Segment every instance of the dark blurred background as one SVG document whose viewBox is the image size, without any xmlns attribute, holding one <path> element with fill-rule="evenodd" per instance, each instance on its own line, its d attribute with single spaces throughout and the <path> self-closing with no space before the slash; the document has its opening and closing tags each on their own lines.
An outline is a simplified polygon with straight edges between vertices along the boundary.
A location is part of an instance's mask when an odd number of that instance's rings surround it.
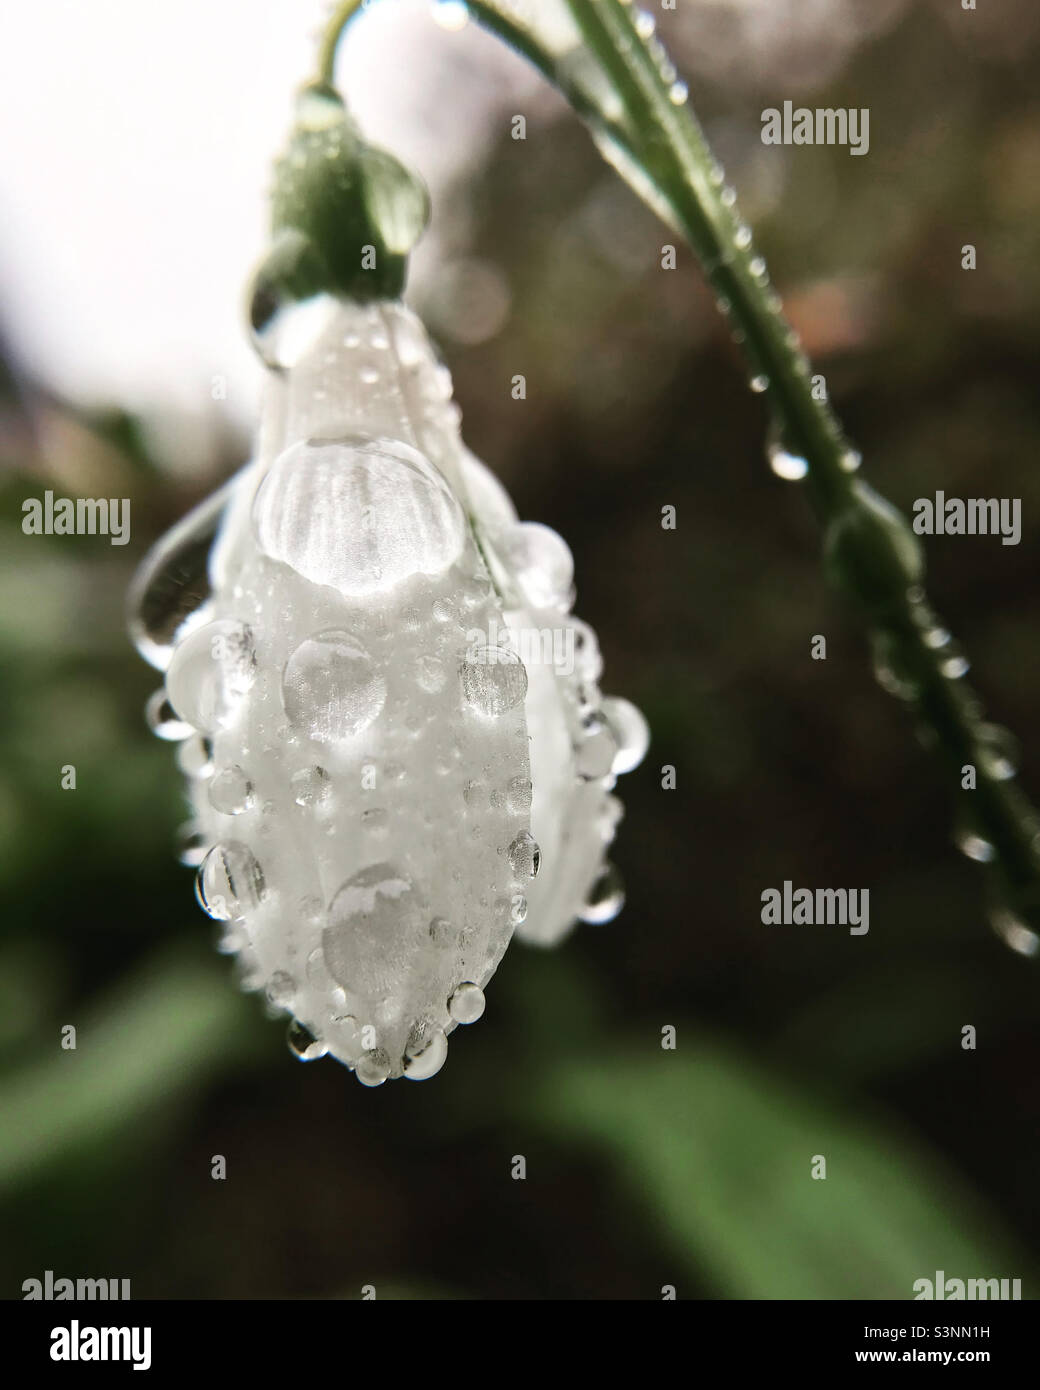
<svg viewBox="0 0 1040 1390">
<path fill-rule="evenodd" d="M 204 469 L 176 469 L 154 452 L 149 421 L 117 399 L 84 405 L 26 373 L 16 339 L 4 343 L 0 689 L 0 1293 L 42 1274 L 130 1278 L 134 1298 L 355 1297 L 370 1283 L 381 1297 L 656 1298 L 671 1284 L 681 1297 L 908 1298 L 920 1277 L 1018 1277 L 1034 1297 L 1040 1232 L 1037 965 L 1002 946 L 988 925 L 984 883 L 951 844 L 951 809 L 903 711 L 873 683 L 863 632 L 821 580 L 818 536 L 799 486 L 774 478 L 763 456 L 766 421 L 689 253 L 660 270 L 665 232 L 600 160 L 575 119 L 549 102 L 517 143 L 505 119 L 487 156 L 449 194 L 437 233 L 446 270 L 415 293 L 453 373 L 468 443 L 509 485 L 521 515 L 558 528 L 575 551 L 580 613 L 600 633 L 607 690 L 639 703 L 654 733 L 646 763 L 618 785 L 627 809 L 614 854 L 628 885 L 628 907 L 609 927 L 583 927 L 552 953 L 513 944 L 490 987 L 485 1019 L 453 1037 L 448 1065 L 432 1082 L 367 1091 L 334 1062 L 296 1063 L 257 999 L 240 995 L 173 850 L 186 807 L 172 749 L 147 733 L 141 709 L 158 681 L 124 636 L 124 589 L 149 543 L 248 456 L 251 440 L 213 404 Z M 938 537 L 926 541 L 931 598 L 964 644 L 989 713 L 1022 735 L 1022 785 L 1040 795 L 1037 520 L 1040 515 L 1040 22 L 1027 0 L 966 14 L 953 2 L 837 6 L 847 25 L 793 28 L 746 25 L 744 7 L 689 3 L 661 25 L 795 323 L 864 461 L 863 477 L 904 509 L 932 494 L 1022 498 L 1023 541 Z M 759 112 L 790 97 L 806 105 L 870 107 L 871 153 L 762 147 Z M 132 497 L 133 543 L 21 534 L 22 499 L 55 494 Z M 870 888 L 870 931 L 761 925 L 760 893 L 783 883 Z M 527 375 L 527 402 L 509 399 L 514 373 Z M 828 637 L 826 662 L 808 657 L 814 633 Z M 963 244 L 978 247 L 978 270 L 961 270 Z M 79 1029 L 75 1053 L 59 1048 L 66 1023 Z M 814 1154 L 827 1157 L 827 1181 L 810 1180 Z M 677 530 L 660 529 L 662 505 L 677 507 Z M 677 790 L 661 790 L 663 764 L 677 768 Z M 60 767 L 72 763 L 78 786 L 61 790 Z M 227 1180 L 210 1178 L 215 1154 L 227 1157 Z M 978 1029 L 977 1051 L 961 1049 L 966 1024 Z"/>
</svg>

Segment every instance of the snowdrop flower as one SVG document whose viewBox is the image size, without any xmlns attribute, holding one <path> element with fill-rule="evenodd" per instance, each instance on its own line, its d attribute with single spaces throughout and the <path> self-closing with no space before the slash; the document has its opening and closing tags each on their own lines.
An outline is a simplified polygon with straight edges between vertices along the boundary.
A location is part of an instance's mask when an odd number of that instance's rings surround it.
<svg viewBox="0 0 1040 1390">
<path fill-rule="evenodd" d="M 428 1078 L 444 1064 L 451 1030 L 481 1017 L 487 985 L 514 933 L 533 943 L 553 945 L 579 920 L 607 922 L 624 902 L 619 878 L 603 859 L 622 811 L 610 789 L 647 749 L 647 726 L 633 705 L 599 696 L 600 656 L 592 628 L 571 615 L 574 565 L 564 540 L 544 526 L 520 522 L 504 488 L 463 445 L 450 381 L 418 319 L 397 300 L 318 293 L 273 318 L 263 346 L 270 363 L 256 460 L 165 538 L 146 559 L 132 593 L 132 630 L 142 654 L 165 673 L 165 687 L 149 704 L 155 732 L 178 741 L 193 813 L 183 858 L 197 867 L 198 902 L 222 927 L 221 949 L 236 954 L 244 987 L 264 992 L 271 1009 L 291 1015 L 289 1044 L 303 1060 L 331 1054 L 371 1087 L 391 1077 Z"/>
</svg>

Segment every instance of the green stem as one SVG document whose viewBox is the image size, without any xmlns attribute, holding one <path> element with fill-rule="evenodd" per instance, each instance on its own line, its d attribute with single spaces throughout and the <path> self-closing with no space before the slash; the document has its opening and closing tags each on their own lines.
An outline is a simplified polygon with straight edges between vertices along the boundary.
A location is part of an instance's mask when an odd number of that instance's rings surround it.
<svg viewBox="0 0 1040 1390">
<path fill-rule="evenodd" d="M 317 61 L 317 79 L 324 85 L 333 85 L 336 53 L 340 39 L 348 25 L 364 4 L 364 0 L 340 0 L 326 24 L 320 44 Z"/>
</svg>

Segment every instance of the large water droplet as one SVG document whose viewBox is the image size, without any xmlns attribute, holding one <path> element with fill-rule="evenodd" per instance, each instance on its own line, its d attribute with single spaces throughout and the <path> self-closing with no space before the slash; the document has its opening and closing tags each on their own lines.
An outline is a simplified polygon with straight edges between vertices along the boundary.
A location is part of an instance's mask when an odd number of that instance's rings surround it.
<svg viewBox="0 0 1040 1390">
<path fill-rule="evenodd" d="M 381 863 L 362 870 L 345 882 L 332 899 L 322 941 L 326 964 L 330 974 L 342 987 L 366 998 L 381 999 L 395 991 L 414 956 L 427 946 L 429 918 L 420 895 L 409 878 L 389 863 Z"/>
<path fill-rule="evenodd" d="M 583 921 L 590 924 L 603 924 L 615 918 L 624 906 L 625 894 L 620 874 L 614 866 L 608 864 L 587 893 L 585 902 L 576 915 Z"/>
<path fill-rule="evenodd" d="M 258 489 L 253 509 L 253 524 L 258 544 L 267 555 L 288 565 L 312 583 L 331 586 L 351 598 L 387 589 L 416 573 L 441 574 L 458 558 L 465 540 L 465 520 L 462 509 L 443 477 L 421 453 L 400 441 L 352 437 L 339 440 L 312 440 L 294 444 L 278 457 Z"/>
<path fill-rule="evenodd" d="M 459 669 L 463 697 L 468 704 L 482 715 L 496 717 L 519 705 L 526 696 L 528 683 L 526 669 L 516 654 L 502 648 L 486 645 L 469 650 Z"/>
<path fill-rule="evenodd" d="M 158 541 L 146 555 L 136 574 L 128 594 L 128 620 L 130 635 L 142 657 L 161 672 L 168 666 L 176 640 L 186 632 L 192 619 L 197 618 L 212 594 L 208 569 L 209 555 L 236 480 L 231 480 L 190 512 Z"/>
<path fill-rule="evenodd" d="M 214 733 L 230 724 L 254 680 L 256 661 L 250 631 L 244 624 L 231 619 L 220 619 L 191 631 L 175 648 L 166 675 L 166 689 L 172 706 L 180 717 L 204 733 Z"/>
<path fill-rule="evenodd" d="M 455 989 L 448 1003 L 449 1013 L 452 1019 L 459 1024 L 470 1024 L 478 1020 L 484 1013 L 486 1001 L 483 990 L 474 982 L 464 982 Z"/>
<path fill-rule="evenodd" d="M 264 878 L 261 868 L 247 846 L 235 840 L 213 846 L 199 868 L 196 881 L 196 895 L 201 906 L 213 919 L 230 920 L 241 918 L 258 906 L 265 894 Z"/>
<path fill-rule="evenodd" d="M 287 716 L 296 727 L 318 741 L 330 743 L 354 736 L 369 726 L 382 711 L 386 696 L 386 684 L 363 645 L 348 632 L 328 631 L 304 640 L 294 651 L 286 665 L 282 684 L 283 700 Z"/>
</svg>

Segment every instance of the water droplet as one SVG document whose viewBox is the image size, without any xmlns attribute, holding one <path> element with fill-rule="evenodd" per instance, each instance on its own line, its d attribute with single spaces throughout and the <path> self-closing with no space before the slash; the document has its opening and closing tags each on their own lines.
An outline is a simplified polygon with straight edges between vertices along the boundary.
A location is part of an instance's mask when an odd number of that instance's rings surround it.
<svg viewBox="0 0 1040 1390">
<path fill-rule="evenodd" d="M 639 709 L 629 701 L 618 697 L 606 697 L 602 703 L 602 714 L 611 731 L 617 746 L 610 771 L 616 776 L 627 773 L 639 765 L 648 750 L 650 738 L 649 729 L 646 720 Z"/>
<path fill-rule="evenodd" d="M 540 848 L 528 831 L 524 830 L 519 833 L 508 847 L 508 858 L 514 874 L 520 879 L 536 877 L 540 864 Z"/>
<path fill-rule="evenodd" d="M 192 620 L 200 620 L 202 611 L 212 595 L 209 577 L 209 555 L 236 480 L 231 480 L 194 509 L 163 536 L 146 555 L 134 578 L 128 597 L 129 632 L 141 656 L 160 672 L 168 666 L 176 641 L 187 632 Z"/>
<path fill-rule="evenodd" d="M 1033 957 L 1040 953 L 1040 935 L 1030 926 L 1014 913 L 1004 908 L 995 908 L 990 915 L 990 921 L 995 931 L 1008 947 L 1017 953 L 1026 957 Z"/>
<path fill-rule="evenodd" d="M 275 461 L 257 491 L 251 516 L 258 547 L 267 555 L 286 564 L 314 584 L 331 586 L 350 599 L 386 590 L 417 573 L 433 575 L 445 572 L 462 551 L 467 530 L 462 508 L 442 475 L 421 452 L 399 441 L 353 436 L 341 439 L 300 441 L 286 449 Z"/>
<path fill-rule="evenodd" d="M 610 726 L 600 714 L 593 712 L 583 719 L 580 739 L 575 748 L 575 765 L 579 778 L 588 781 L 595 781 L 610 775 L 617 752 L 617 745 Z"/>
<path fill-rule="evenodd" d="M 669 89 L 669 99 L 675 106 L 682 106 L 688 100 L 688 88 L 686 83 L 682 81 L 675 81 Z"/>
<path fill-rule="evenodd" d="M 995 857 L 995 851 L 993 845 L 976 832 L 974 828 L 967 824 L 955 830 L 954 841 L 957 848 L 968 858 L 978 863 L 991 863 Z"/>
<path fill-rule="evenodd" d="M 858 451 L 854 449 L 846 449 L 842 454 L 840 460 L 840 465 L 843 471 L 847 473 L 854 473 L 859 470 L 862 463 L 862 454 Z"/>
<path fill-rule="evenodd" d="M 511 571 L 528 603 L 535 608 L 569 608 L 574 575 L 573 557 L 565 541 L 552 529 L 538 523 L 519 523 L 506 532 L 499 543 L 500 556 Z"/>
<path fill-rule="evenodd" d="M 722 191 L 720 195 L 720 201 L 725 208 L 732 209 L 735 205 L 737 196 L 735 189 L 731 186 L 726 186 Z"/>
<path fill-rule="evenodd" d="M 478 1020 L 484 1013 L 486 1001 L 483 990 L 474 982 L 464 982 L 455 989 L 448 1002 L 449 1015 L 457 1024 L 470 1024 Z"/>
<path fill-rule="evenodd" d="M 251 807 L 254 801 L 254 792 L 252 784 L 242 768 L 237 765 L 231 765 L 215 775 L 210 782 L 208 788 L 208 798 L 213 808 L 220 813 L 234 816 L 246 811 Z"/>
<path fill-rule="evenodd" d="M 297 1020 L 293 1019 L 289 1026 L 287 1032 L 287 1043 L 291 1052 L 301 1061 L 314 1061 L 327 1054 L 327 1045 Z"/>
<path fill-rule="evenodd" d="M 408 877 L 390 864 L 382 863 L 361 870 L 340 887 L 329 906 L 328 923 L 322 937 L 326 965 L 331 975 L 343 988 L 367 998 L 381 999 L 393 994 L 413 958 L 427 946 L 429 917 L 423 910 L 422 898 Z"/>
<path fill-rule="evenodd" d="M 585 902 L 576 915 L 583 921 L 590 924 L 604 924 L 616 917 L 624 905 L 625 897 L 623 885 L 619 872 L 614 866 L 608 864 L 601 875 L 596 879 L 586 896 Z"/>
<path fill-rule="evenodd" d="M 940 664 L 940 671 L 943 676 L 952 680 L 960 679 L 970 670 L 970 664 L 966 657 L 957 652 L 955 652 L 944 658 Z"/>
<path fill-rule="evenodd" d="M 173 708 L 181 718 L 204 733 L 213 733 L 230 725 L 255 676 L 256 660 L 249 628 L 232 619 L 221 619 L 192 630 L 175 648 L 166 675 L 166 690 Z"/>
<path fill-rule="evenodd" d="M 228 920 L 237 919 L 256 909 L 265 894 L 264 878 L 260 866 L 247 846 L 237 840 L 215 845 L 208 853 L 199 868 L 196 880 L 196 896 L 203 909 L 215 920 Z"/>
<path fill-rule="evenodd" d="M 761 281 L 765 279 L 767 274 L 767 265 L 763 257 L 757 256 L 750 261 L 749 266 L 750 272 L 755 279 Z"/>
<path fill-rule="evenodd" d="M 519 705 L 526 698 L 528 682 L 526 669 L 515 653 L 488 644 L 471 649 L 459 668 L 459 672 L 464 700 L 475 710 L 488 717 L 496 717 Z"/>
<path fill-rule="evenodd" d="M 654 17 L 645 11 L 639 9 L 636 13 L 634 24 L 636 32 L 641 39 L 648 40 L 655 34 L 656 24 Z"/>
<path fill-rule="evenodd" d="M 948 645 L 952 641 L 950 631 L 938 626 L 933 626 L 923 633 L 923 643 L 931 649 L 938 650 Z"/>
<path fill-rule="evenodd" d="M 299 770 L 291 776 L 290 783 L 294 800 L 300 806 L 310 806 L 319 805 L 325 801 L 328 796 L 330 788 L 330 778 L 328 772 L 320 766 L 314 765 Z"/>
<path fill-rule="evenodd" d="M 205 832 L 193 821 L 189 821 L 180 827 L 178 833 L 178 848 L 177 857 L 179 862 L 187 867 L 196 868 L 203 862 L 210 847 L 210 842 Z"/>
<path fill-rule="evenodd" d="M 997 781 L 1010 780 L 1015 776 L 1019 757 L 1018 743 L 1009 730 L 997 725 L 987 724 L 978 729 L 979 763 L 984 774 Z"/>
<path fill-rule="evenodd" d="M 363 1053 L 356 1064 L 355 1069 L 355 1074 L 359 1082 L 367 1087 L 373 1088 L 382 1085 L 389 1077 L 391 1069 L 389 1059 L 383 1049 L 373 1049 Z"/>
<path fill-rule="evenodd" d="M 160 688 L 149 697 L 145 709 L 145 715 L 148 726 L 157 737 L 169 741 L 181 741 L 191 736 L 194 731 L 192 726 L 179 718 L 169 701 L 164 688 Z"/>
<path fill-rule="evenodd" d="M 524 814 L 530 809 L 533 795 L 533 786 L 530 779 L 517 776 L 509 780 L 506 789 L 506 798 L 508 809 L 515 814 Z"/>
<path fill-rule="evenodd" d="M 574 634 L 575 670 L 580 679 L 587 682 L 596 682 L 602 673 L 603 664 L 598 641 L 595 632 L 590 625 L 577 618 L 570 618 L 570 626 Z"/>
<path fill-rule="evenodd" d="M 804 479 L 809 471 L 808 461 L 803 457 L 786 450 L 782 445 L 774 443 L 769 446 L 768 455 L 769 466 L 775 475 L 782 479 L 789 481 L 798 481 Z"/>
<path fill-rule="evenodd" d="M 415 1081 L 429 1079 L 441 1069 L 447 1057 L 448 1043 L 444 1031 L 439 1028 L 424 1028 L 411 1038 L 406 1048 L 404 1063 L 404 1074 L 406 1078 Z"/>
<path fill-rule="evenodd" d="M 275 1007 L 285 1009 L 291 1006 L 296 990 L 296 983 L 292 976 L 286 971 L 276 971 L 270 978 L 265 991 L 268 1001 Z"/>
<path fill-rule="evenodd" d="M 212 758 L 212 743 L 198 735 L 193 735 L 178 745 L 176 752 L 177 765 L 186 777 L 203 780 L 211 776 L 214 770 Z"/>
<path fill-rule="evenodd" d="M 370 725 L 382 711 L 386 696 L 386 682 L 376 670 L 369 654 L 357 639 L 344 631 L 327 631 L 305 640 L 296 649 L 285 666 L 282 687 L 285 712 L 293 724 L 317 741 L 330 743 L 355 736 Z"/>
<path fill-rule="evenodd" d="M 741 224 L 737 229 L 734 235 L 734 244 L 740 250 L 746 250 L 751 246 L 752 240 L 752 234 L 750 228 L 745 224 Z"/>
<path fill-rule="evenodd" d="M 769 378 L 764 374 L 759 374 L 750 379 L 749 386 L 753 393 L 760 394 L 766 391 L 769 386 Z"/>
</svg>

